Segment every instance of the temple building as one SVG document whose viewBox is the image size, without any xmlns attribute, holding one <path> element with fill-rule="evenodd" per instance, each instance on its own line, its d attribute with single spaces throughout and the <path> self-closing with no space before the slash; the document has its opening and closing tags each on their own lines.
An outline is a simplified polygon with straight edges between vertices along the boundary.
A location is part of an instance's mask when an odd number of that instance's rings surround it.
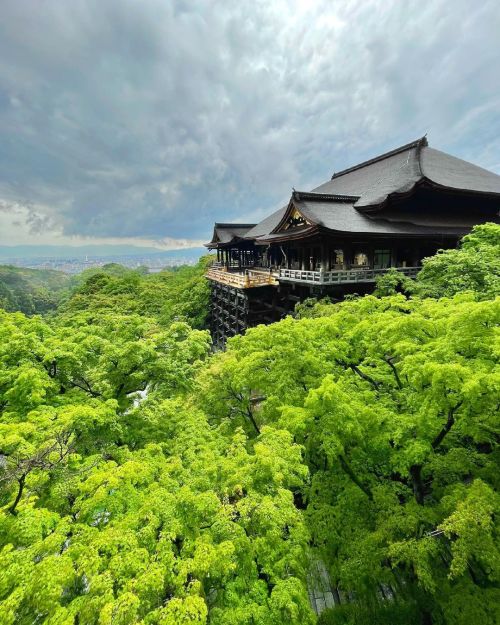
<svg viewBox="0 0 500 625">
<path fill-rule="evenodd" d="M 452 248 L 474 225 L 489 221 L 498 222 L 500 203 L 500 175 L 429 147 L 427 139 L 423 138 L 334 174 L 331 179 L 311 191 L 293 191 L 287 204 L 257 224 L 215 224 L 212 240 L 205 246 L 217 252 L 217 259 L 207 272 L 212 291 L 211 312 L 211 331 L 215 347 L 223 347 L 227 338 L 257 324 L 276 321 L 293 310 L 295 304 L 308 297 L 329 296 L 340 300 L 346 293 L 365 293 L 374 289 L 376 278 L 393 267 L 412 278 L 419 271 L 422 259 L 444 248 Z"/>
</svg>

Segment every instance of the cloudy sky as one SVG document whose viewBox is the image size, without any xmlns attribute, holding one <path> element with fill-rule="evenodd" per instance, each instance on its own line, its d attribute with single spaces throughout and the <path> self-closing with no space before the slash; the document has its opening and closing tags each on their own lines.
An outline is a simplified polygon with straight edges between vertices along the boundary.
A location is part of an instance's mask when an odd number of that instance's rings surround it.
<svg viewBox="0 0 500 625">
<path fill-rule="evenodd" d="M 427 134 L 431 145 L 500 173 L 500 6 L 497 0 L 289 0 L 1 0 L 0 27 L 0 244 L 122 242 L 180 247 L 208 239 L 214 221 L 255 221 L 287 201 L 291 188 L 309 189 L 329 178 L 332 172 Z"/>
</svg>

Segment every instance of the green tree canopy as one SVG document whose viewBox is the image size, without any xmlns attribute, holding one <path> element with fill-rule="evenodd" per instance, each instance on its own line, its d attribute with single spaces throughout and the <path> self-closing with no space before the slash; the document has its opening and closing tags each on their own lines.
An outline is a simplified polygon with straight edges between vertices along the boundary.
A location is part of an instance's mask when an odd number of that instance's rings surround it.
<svg viewBox="0 0 500 625">
<path fill-rule="evenodd" d="M 251 438 L 268 425 L 287 429 L 304 446 L 313 481 L 294 494 L 307 503 L 306 515 L 315 547 L 328 564 L 333 584 L 368 601 L 382 584 L 393 588 L 408 601 L 418 601 L 422 611 L 454 623 L 453 618 L 455 602 L 468 594 L 468 615 L 485 613 L 484 622 L 494 623 L 496 617 L 483 606 L 500 601 L 497 589 L 500 562 L 496 521 L 498 514 L 498 411 L 499 401 L 498 342 L 499 300 L 478 302 L 472 294 L 439 300 L 408 300 L 402 295 L 379 299 L 371 296 L 335 305 L 321 303 L 303 320 L 288 319 L 269 327 L 261 326 L 231 340 L 226 352 L 215 357 L 199 377 L 205 409 L 213 420 L 232 430 L 243 425 Z"/>
<path fill-rule="evenodd" d="M 417 281 L 401 280 L 398 273 L 387 273 L 372 296 L 346 298 L 342 303 L 306 301 L 292 316 L 270 326 L 259 326 L 229 340 L 226 351 L 213 354 L 205 327 L 209 290 L 204 275 L 206 258 L 198 266 L 151 274 L 112 265 L 83 274 L 56 313 L 44 318 L 0 310 L 0 623 L 8 625 L 172 625 L 180 623 L 223 625 L 297 625 L 317 623 L 342 625 L 497 625 L 500 611 L 499 498 L 498 494 L 500 377 L 499 368 L 498 225 L 488 224 L 476 228 L 458 248 L 427 259 Z M 315 618 L 307 597 L 315 588 L 314 570 L 342 604 Z"/>
<path fill-rule="evenodd" d="M 424 260 L 423 267 L 417 278 L 418 293 L 427 297 L 448 297 L 463 291 L 473 291 L 479 299 L 493 298 L 500 295 L 500 225 L 491 223 L 474 226 L 471 233 L 463 238 L 460 247 L 455 250 L 446 250 Z"/>
</svg>

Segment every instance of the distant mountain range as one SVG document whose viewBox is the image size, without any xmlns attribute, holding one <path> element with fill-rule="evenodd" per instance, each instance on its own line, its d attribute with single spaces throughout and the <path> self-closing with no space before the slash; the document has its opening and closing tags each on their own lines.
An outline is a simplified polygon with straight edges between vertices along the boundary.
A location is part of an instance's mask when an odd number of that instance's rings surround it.
<svg viewBox="0 0 500 625">
<path fill-rule="evenodd" d="M 51 258 L 61 258 L 65 259 L 78 258 L 95 258 L 125 256 L 149 256 L 154 255 L 159 257 L 195 259 L 209 252 L 204 248 L 187 248 L 166 250 L 150 247 L 141 247 L 130 245 L 90 245 L 71 247 L 73 246 L 39 245 L 17 245 L 15 246 L 0 246 L 0 258 L 4 259 Z"/>
</svg>

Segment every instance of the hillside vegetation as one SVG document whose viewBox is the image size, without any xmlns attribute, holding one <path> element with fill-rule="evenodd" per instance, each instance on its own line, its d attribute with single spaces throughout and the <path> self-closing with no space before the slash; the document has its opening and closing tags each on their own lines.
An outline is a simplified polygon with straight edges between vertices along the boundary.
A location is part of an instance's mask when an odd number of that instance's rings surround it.
<svg viewBox="0 0 500 625">
<path fill-rule="evenodd" d="M 0 310 L 0 623 L 7 625 L 42 623 L 49 625 L 227 625 L 388 624 L 496 625 L 500 614 L 499 496 L 499 283 L 500 227 L 491 224 L 475 228 L 459 248 L 428 259 L 416 282 L 389 272 L 379 283 L 375 294 L 339 303 L 309 301 L 297 307 L 296 315 L 269 326 L 259 326 L 229 341 L 226 351 L 212 354 L 206 324 L 208 293 L 203 260 L 197 267 L 151 276 L 114 266 L 82 276 L 51 318 Z M 322 562 L 341 605 L 314 615 L 307 596 L 317 562 Z"/>
<path fill-rule="evenodd" d="M 71 278 L 65 273 L 52 270 L 40 270 L 16 267 L 9 265 L 0 265 L 0 307 L 8 311 L 20 311 L 27 315 L 38 314 L 44 314 L 57 308 L 62 296 L 69 287 Z"/>
</svg>

